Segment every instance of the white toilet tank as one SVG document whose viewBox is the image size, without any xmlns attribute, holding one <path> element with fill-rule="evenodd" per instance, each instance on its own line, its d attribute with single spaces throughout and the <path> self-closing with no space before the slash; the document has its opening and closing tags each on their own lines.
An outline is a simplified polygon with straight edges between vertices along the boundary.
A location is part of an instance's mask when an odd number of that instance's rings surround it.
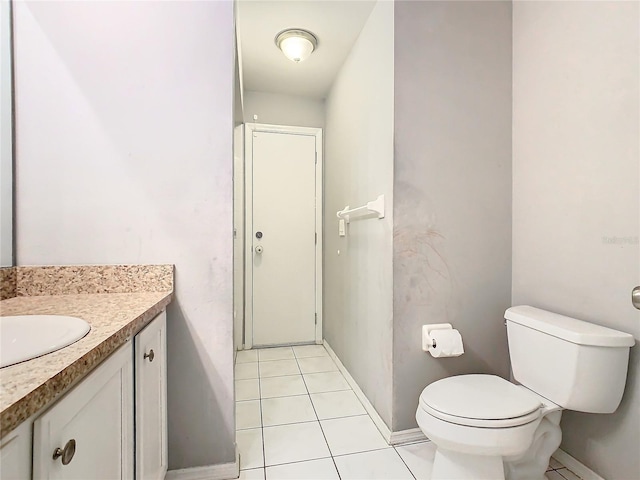
<svg viewBox="0 0 640 480">
<path fill-rule="evenodd" d="M 506 310 L 505 314 L 510 354 L 514 378 L 524 386 L 566 409 L 592 413 L 613 413 L 620 403 L 625 387 L 630 347 L 635 344 L 635 338 L 629 334 L 529 306 L 516 306 Z"/>
</svg>

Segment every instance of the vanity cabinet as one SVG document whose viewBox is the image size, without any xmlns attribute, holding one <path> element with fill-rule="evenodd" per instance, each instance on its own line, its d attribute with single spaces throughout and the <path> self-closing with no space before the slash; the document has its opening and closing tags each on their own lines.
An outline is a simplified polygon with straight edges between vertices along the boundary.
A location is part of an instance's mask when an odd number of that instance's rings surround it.
<svg viewBox="0 0 640 480">
<path fill-rule="evenodd" d="M 133 479 L 134 463 L 133 454 L 134 450 L 133 441 L 134 426 L 133 419 L 133 375 L 132 344 L 128 342 L 108 358 L 78 385 L 35 420 L 33 434 L 33 479 L 70 479 L 85 480 L 101 478 L 115 479 Z"/>
<path fill-rule="evenodd" d="M 23 423 L 5 437 L 0 444 L 0 480 L 46 479 L 85 480 L 97 479 L 148 480 L 163 480 L 167 469 L 166 352 L 166 313 L 162 312 L 132 339 L 111 355 L 61 398 L 46 409 Z"/>
<path fill-rule="evenodd" d="M 166 314 L 162 313 L 136 336 L 134 341 L 135 361 L 135 393 L 136 407 L 135 414 L 136 436 L 136 480 L 163 480 L 167 470 L 168 458 L 167 450 L 166 373 Z"/>
</svg>

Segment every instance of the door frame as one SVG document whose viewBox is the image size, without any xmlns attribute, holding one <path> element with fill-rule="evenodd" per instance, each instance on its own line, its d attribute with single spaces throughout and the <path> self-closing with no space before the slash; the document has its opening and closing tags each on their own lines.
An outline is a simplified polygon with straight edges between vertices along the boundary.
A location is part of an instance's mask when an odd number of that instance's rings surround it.
<svg viewBox="0 0 640 480">
<path fill-rule="evenodd" d="M 322 128 L 288 126 L 252 123 L 245 123 L 245 130 L 245 259 L 245 305 L 244 328 L 244 349 L 251 349 L 253 345 L 253 211 L 252 207 L 253 187 L 253 134 L 259 132 L 314 136 L 316 140 L 315 193 L 316 204 L 315 227 L 317 238 L 315 252 L 315 307 L 316 311 L 315 344 L 322 344 L 322 275 L 323 203 L 323 133 Z"/>
<path fill-rule="evenodd" d="M 233 146 L 234 151 L 233 168 L 233 222 L 234 226 L 233 239 L 233 299 L 234 309 L 233 313 L 234 323 L 233 333 L 234 341 L 234 350 L 241 350 L 243 346 L 244 324 L 244 304 L 245 248 L 245 235 L 244 231 L 245 221 L 244 202 L 245 198 L 244 191 L 245 186 L 244 171 L 244 140 L 245 127 L 243 123 L 234 127 Z"/>
</svg>

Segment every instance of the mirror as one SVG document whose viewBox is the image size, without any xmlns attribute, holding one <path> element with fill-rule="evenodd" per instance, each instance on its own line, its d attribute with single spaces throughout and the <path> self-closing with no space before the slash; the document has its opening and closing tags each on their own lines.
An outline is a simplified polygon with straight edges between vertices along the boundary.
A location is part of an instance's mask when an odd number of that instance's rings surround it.
<svg viewBox="0 0 640 480">
<path fill-rule="evenodd" d="M 0 1 L 0 8 L 0 154 L 0 267 L 14 266 L 14 249 L 13 226 L 14 222 L 13 207 L 13 168 L 14 164 L 13 151 L 13 94 L 12 67 L 12 46 L 11 1 Z"/>
</svg>

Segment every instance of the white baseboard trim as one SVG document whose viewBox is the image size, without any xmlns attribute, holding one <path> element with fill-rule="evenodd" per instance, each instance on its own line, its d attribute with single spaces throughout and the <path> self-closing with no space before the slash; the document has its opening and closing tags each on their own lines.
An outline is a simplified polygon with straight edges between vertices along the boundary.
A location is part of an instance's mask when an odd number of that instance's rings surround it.
<svg viewBox="0 0 640 480">
<path fill-rule="evenodd" d="M 325 339 L 323 343 L 330 356 L 334 361 L 345 378 L 347 382 L 351 387 L 378 429 L 386 441 L 390 444 L 391 436 L 391 432 L 389 428 L 370 402 L 357 383 L 344 366 Z"/>
<path fill-rule="evenodd" d="M 585 480 L 606 480 L 590 469 L 572 456 L 560 449 L 559 449 L 551 456 L 554 458 L 582 479 Z"/>
<path fill-rule="evenodd" d="M 394 432 L 392 432 L 389 441 L 390 445 L 398 445 L 410 443 L 414 443 L 422 441 L 427 441 L 428 439 L 420 429 L 421 428 L 415 428 Z"/>
<path fill-rule="evenodd" d="M 239 476 L 239 456 L 236 451 L 236 458 L 235 462 L 198 467 L 188 468 L 168 471 L 165 477 L 165 480 L 224 480 L 237 479 Z"/>
</svg>

